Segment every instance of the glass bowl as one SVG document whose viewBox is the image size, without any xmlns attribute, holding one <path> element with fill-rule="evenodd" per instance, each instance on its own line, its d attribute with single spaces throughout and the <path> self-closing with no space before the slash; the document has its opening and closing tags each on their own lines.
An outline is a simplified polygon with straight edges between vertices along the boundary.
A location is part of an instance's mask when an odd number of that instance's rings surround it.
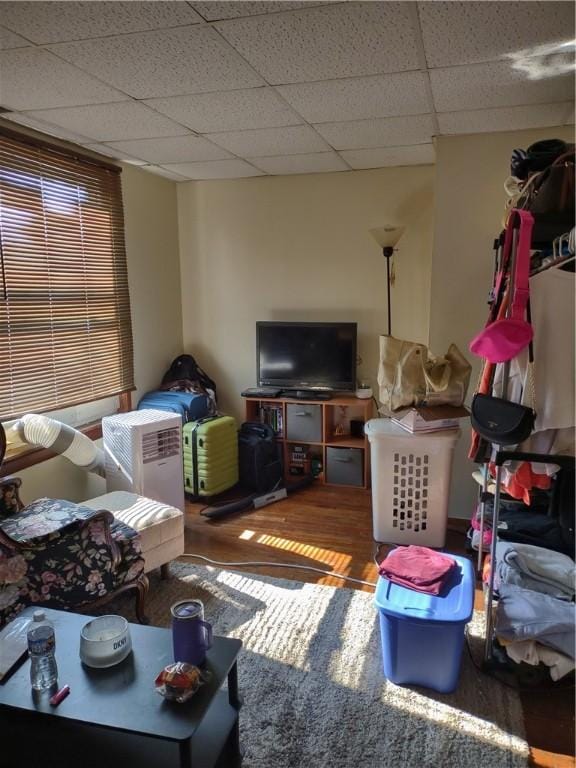
<svg viewBox="0 0 576 768">
<path fill-rule="evenodd" d="M 120 616 L 114 615 L 106 615 L 92 619 L 82 627 L 80 641 L 80 660 L 89 667 L 100 668 L 105 668 L 113 666 L 126 658 L 132 649 L 131 639 L 127 620 Z"/>
</svg>

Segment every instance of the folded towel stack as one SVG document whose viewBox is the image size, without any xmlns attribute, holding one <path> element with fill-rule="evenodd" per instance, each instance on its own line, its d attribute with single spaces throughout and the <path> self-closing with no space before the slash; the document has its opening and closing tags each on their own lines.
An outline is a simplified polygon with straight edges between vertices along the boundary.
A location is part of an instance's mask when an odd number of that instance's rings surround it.
<svg viewBox="0 0 576 768">
<path fill-rule="evenodd" d="M 438 596 L 448 582 L 457 564 L 452 558 L 428 548 L 414 545 L 399 547 L 393 550 L 379 565 L 379 572 L 381 576 L 396 584 L 421 592 Z"/>
</svg>

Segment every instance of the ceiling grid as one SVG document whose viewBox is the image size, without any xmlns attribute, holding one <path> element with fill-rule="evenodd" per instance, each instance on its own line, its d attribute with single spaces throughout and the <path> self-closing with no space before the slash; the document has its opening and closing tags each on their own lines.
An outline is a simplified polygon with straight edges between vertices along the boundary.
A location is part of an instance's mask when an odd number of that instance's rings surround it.
<svg viewBox="0 0 576 768">
<path fill-rule="evenodd" d="M 574 4 L 568 0 L 545 2 L 484 0 L 420 2 L 189 1 L 107 0 L 97 2 L 4 0 L 0 5 L 0 106 L 9 111 L 2 117 L 178 181 L 301 173 L 330 172 L 435 162 L 433 137 L 571 124 L 574 120 Z"/>
</svg>

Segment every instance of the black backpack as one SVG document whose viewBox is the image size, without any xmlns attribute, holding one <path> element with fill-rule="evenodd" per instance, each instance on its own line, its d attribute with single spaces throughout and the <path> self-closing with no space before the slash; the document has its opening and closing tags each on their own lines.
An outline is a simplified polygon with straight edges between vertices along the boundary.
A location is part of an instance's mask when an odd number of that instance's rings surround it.
<svg viewBox="0 0 576 768">
<path fill-rule="evenodd" d="M 246 422 L 241 425 L 238 438 L 239 456 L 239 474 L 240 484 L 245 488 L 260 493 L 266 493 L 271 491 L 279 485 L 283 476 L 283 470 L 280 447 L 276 441 L 274 431 L 270 425 L 253 422 Z"/>
<path fill-rule="evenodd" d="M 169 368 L 163 376 L 161 384 L 161 389 L 172 389 L 190 391 L 206 391 L 211 390 L 214 394 L 214 401 L 217 401 L 217 391 L 215 383 L 202 368 L 198 365 L 193 356 L 187 354 L 183 354 L 174 359 Z"/>
</svg>

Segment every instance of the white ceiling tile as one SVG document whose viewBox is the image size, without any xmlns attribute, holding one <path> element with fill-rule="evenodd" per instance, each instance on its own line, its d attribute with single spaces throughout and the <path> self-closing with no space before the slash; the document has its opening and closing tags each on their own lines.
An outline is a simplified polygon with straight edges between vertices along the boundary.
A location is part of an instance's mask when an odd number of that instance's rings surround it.
<svg viewBox="0 0 576 768">
<path fill-rule="evenodd" d="M 85 148 L 89 149 L 97 153 L 111 157 L 119 161 L 133 165 L 141 166 L 146 164 L 146 162 L 140 159 L 134 157 L 125 152 L 114 149 L 105 144 L 99 143 L 87 143 L 89 144 L 84 144 Z"/>
<path fill-rule="evenodd" d="M 188 181 L 188 179 L 179 174 L 162 167 L 154 165 L 143 165 L 141 169 L 155 174 L 176 182 Z"/>
<path fill-rule="evenodd" d="M 318 8 L 219 22 L 214 25 L 223 35 L 270 84 L 288 83 L 366 75 L 415 69 L 420 66 L 410 4 L 398 2 L 367 2 L 363 3 L 340 3 Z"/>
<path fill-rule="evenodd" d="M 277 89 L 290 105 L 307 120 L 314 123 L 363 119 L 426 113 L 432 110 L 427 88 L 426 75 L 420 71 L 403 73 L 282 86 Z"/>
<path fill-rule="evenodd" d="M 61 126 L 54 125 L 46 121 L 34 118 L 28 113 L 14 113 L 1 114 L 2 119 L 6 119 L 35 130 L 64 140 L 80 144 L 86 144 L 91 140 L 87 137 L 67 130 Z"/>
<path fill-rule="evenodd" d="M 208 162 L 172 164 L 163 167 L 167 170 L 172 171 L 181 175 L 188 179 L 198 180 L 243 178 L 264 175 L 262 172 L 243 160 L 239 159 L 224 160 Z"/>
<path fill-rule="evenodd" d="M 186 2 L 146 2 L 135 0 L 128 2 L 119 1 L 79 2 L 72 1 L 30 2 L 20 0 L 12 2 L 3 1 L 1 7 L 2 23 L 11 29 L 24 35 L 35 43 L 42 44 L 91 38 L 198 23 L 203 20 Z"/>
<path fill-rule="evenodd" d="M 60 109 L 44 110 L 30 113 L 32 117 L 52 123 L 74 131 L 98 141 L 108 142 L 118 140 L 182 135 L 187 133 L 187 129 L 178 125 L 167 118 L 155 112 L 144 105 L 133 101 L 126 102 Z"/>
<path fill-rule="evenodd" d="M 298 10 L 309 7 L 330 4 L 326 2 L 314 2 L 314 0 L 303 0 L 291 2 L 283 0 L 259 1 L 243 0 L 239 2 L 235 0 L 210 0 L 206 2 L 197 2 L 193 3 L 194 8 L 208 21 L 234 18 L 293 10 Z"/>
<path fill-rule="evenodd" d="M 572 100 L 574 92 L 574 78 L 570 75 L 538 80 L 528 80 L 524 74 L 512 68 L 509 62 L 503 61 L 431 70 L 430 75 L 435 107 L 438 112 L 456 111 Z"/>
<path fill-rule="evenodd" d="M 563 124 L 567 106 L 565 102 L 549 104 L 544 104 L 444 113 L 439 113 L 438 118 L 441 134 L 462 134 L 518 130 L 559 125 Z"/>
<path fill-rule="evenodd" d="M 536 47 L 544 43 L 557 43 L 574 37 L 574 4 L 570 2 L 478 2 L 474 0 L 462 2 L 419 2 L 418 7 L 427 62 L 431 68 L 457 64 L 478 62 L 497 59 L 505 54 Z"/>
<path fill-rule="evenodd" d="M 401 147 L 347 150 L 340 153 L 344 160 L 354 169 L 365 169 L 381 167 L 432 164 L 436 161 L 432 144 L 420 144 L 420 145 Z"/>
<path fill-rule="evenodd" d="M 295 126 L 209 134 L 208 137 L 214 142 L 235 154 L 244 157 L 258 157 L 329 151 L 329 147 L 324 141 L 309 125 Z"/>
<path fill-rule="evenodd" d="M 30 110 L 54 107 L 92 104 L 124 100 L 126 96 L 58 58 L 47 51 L 32 47 L 0 51 L 0 105 L 16 110 Z"/>
<path fill-rule="evenodd" d="M 274 175 L 297 174 L 315 173 L 341 171 L 346 171 L 350 169 L 343 160 L 334 152 L 304 154 L 270 157 L 251 158 L 251 162 L 259 168 L 268 174 Z"/>
<path fill-rule="evenodd" d="M 0 50 L 5 50 L 28 46 L 32 45 L 29 41 L 23 38 L 7 29 L 0 27 Z"/>
<path fill-rule="evenodd" d="M 146 101 L 151 107 L 200 133 L 273 127 L 302 124 L 303 120 L 269 87 L 172 97 L 164 99 L 154 99 Z"/>
<path fill-rule="evenodd" d="M 337 150 L 406 145 L 412 145 L 420 143 L 430 143 L 435 131 L 435 125 L 433 115 L 429 114 L 411 116 L 340 122 L 318 124 L 314 126 L 320 135 L 324 137 L 329 144 Z"/>
<path fill-rule="evenodd" d="M 194 162 L 229 158 L 230 154 L 225 150 L 202 137 L 190 135 L 177 137 L 144 139 L 111 143 L 110 147 L 133 155 L 153 164 L 162 164 L 182 162 Z"/>
<path fill-rule="evenodd" d="M 215 30 L 207 26 L 189 26 L 175 29 L 112 37 L 75 43 L 58 44 L 50 47 L 58 55 L 129 94 L 140 99 L 219 90 L 228 90 L 265 85 L 263 81 L 219 35 Z"/>
</svg>

